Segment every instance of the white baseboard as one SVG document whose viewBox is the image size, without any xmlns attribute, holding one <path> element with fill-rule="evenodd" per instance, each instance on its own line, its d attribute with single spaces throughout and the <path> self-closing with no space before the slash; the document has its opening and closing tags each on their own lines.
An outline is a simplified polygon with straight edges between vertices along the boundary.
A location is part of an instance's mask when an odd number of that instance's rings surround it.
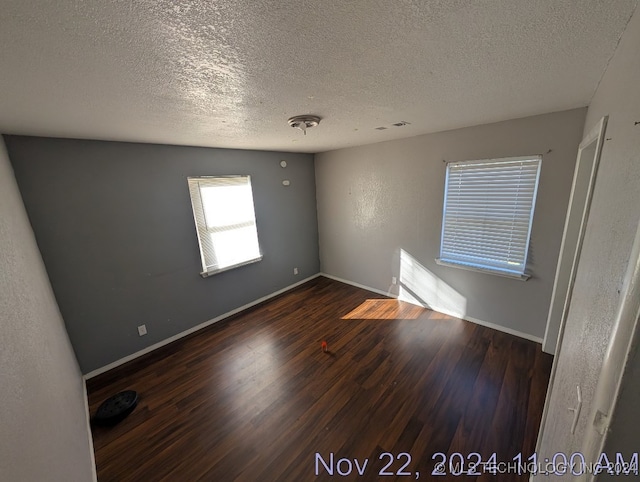
<svg viewBox="0 0 640 482">
<path fill-rule="evenodd" d="M 407 300 L 403 300 L 403 301 L 414 304 L 451 316 L 489 328 L 522 338 L 542 345 L 542 338 L 526 333 L 506 327 L 494 323 L 488 322 L 472 317 L 466 315 L 462 318 L 456 314 L 442 310 L 434 310 L 430 307 Z M 387 292 L 358 283 L 341 278 L 322 272 L 320 275 L 327 278 L 370 291 L 374 293 L 393 298 L 398 298 L 398 295 L 390 292 Z"/>
<path fill-rule="evenodd" d="M 143 349 L 90 372 L 84 375 L 85 380 L 87 380 L 153 351 L 170 343 L 193 333 L 263 302 L 288 291 L 320 276 L 321 272 L 316 274 L 263 297 L 202 323 Z"/>
<path fill-rule="evenodd" d="M 493 329 L 528 340 L 534 342 L 538 344 L 542 344 L 542 338 L 526 333 L 496 324 L 477 319 L 466 315 L 463 319 L 470 322 Z"/>
<path fill-rule="evenodd" d="M 379 294 L 385 296 L 392 298 L 397 298 L 397 295 L 390 292 L 387 292 L 358 283 L 348 280 L 331 275 L 323 272 L 321 272 L 320 275 L 327 278 L 347 284 L 356 287 Z"/>
<path fill-rule="evenodd" d="M 83 375 L 82 380 L 84 400 L 86 419 L 86 423 L 88 439 L 92 469 L 92 478 L 93 482 L 97 482 L 97 473 L 95 455 L 92 435 L 91 426 L 91 418 L 89 406 L 87 389 L 86 384 L 86 377 Z"/>
</svg>

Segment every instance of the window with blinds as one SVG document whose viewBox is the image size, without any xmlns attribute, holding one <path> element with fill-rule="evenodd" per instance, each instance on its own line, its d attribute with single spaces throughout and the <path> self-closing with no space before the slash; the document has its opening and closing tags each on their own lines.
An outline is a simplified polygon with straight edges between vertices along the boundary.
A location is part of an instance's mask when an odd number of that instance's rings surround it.
<svg viewBox="0 0 640 482">
<path fill-rule="evenodd" d="M 491 271 L 500 274 L 526 279 L 525 271 L 541 163 L 541 156 L 456 162 L 447 164 L 440 256 L 438 263 Z"/>
<path fill-rule="evenodd" d="M 262 260 L 258 238 L 250 176 L 225 176 L 223 177 L 189 177 L 188 181 L 200 250 L 203 272 L 203 277 Z"/>
</svg>

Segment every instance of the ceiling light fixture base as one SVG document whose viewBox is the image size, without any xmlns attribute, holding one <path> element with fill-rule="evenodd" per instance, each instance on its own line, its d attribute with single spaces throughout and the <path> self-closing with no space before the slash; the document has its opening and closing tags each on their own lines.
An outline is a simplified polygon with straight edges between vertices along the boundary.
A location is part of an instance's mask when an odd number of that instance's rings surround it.
<svg viewBox="0 0 640 482">
<path fill-rule="evenodd" d="M 288 119 L 288 123 L 291 127 L 302 130 L 306 136 L 306 130 L 310 128 L 315 127 L 320 123 L 321 118 L 317 116 L 311 115 L 298 115 L 300 116 L 295 116 Z"/>
</svg>

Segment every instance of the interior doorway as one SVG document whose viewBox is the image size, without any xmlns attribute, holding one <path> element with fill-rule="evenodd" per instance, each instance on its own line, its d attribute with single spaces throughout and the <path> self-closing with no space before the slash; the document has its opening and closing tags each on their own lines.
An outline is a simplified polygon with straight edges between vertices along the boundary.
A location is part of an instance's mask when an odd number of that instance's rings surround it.
<svg viewBox="0 0 640 482">
<path fill-rule="evenodd" d="M 545 353 L 556 354 L 557 347 L 562 337 L 563 328 L 569 309 L 570 302 L 585 231 L 604 138 L 608 118 L 606 115 L 597 123 L 580 144 L 577 159 L 558 263 L 542 349 Z"/>
</svg>

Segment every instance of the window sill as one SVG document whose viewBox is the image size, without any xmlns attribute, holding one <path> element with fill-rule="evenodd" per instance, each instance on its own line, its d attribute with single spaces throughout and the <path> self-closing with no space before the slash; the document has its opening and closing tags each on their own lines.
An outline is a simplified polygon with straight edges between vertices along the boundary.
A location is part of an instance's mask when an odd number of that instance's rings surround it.
<svg viewBox="0 0 640 482">
<path fill-rule="evenodd" d="M 522 281 L 526 281 L 532 276 L 526 273 L 522 274 L 488 268 L 482 268 L 461 263 L 454 262 L 436 258 L 435 260 L 438 265 L 461 269 L 493 275 L 515 279 Z"/>
<path fill-rule="evenodd" d="M 205 278 L 227 271 L 240 267 L 259 262 L 264 258 L 262 256 L 240 263 L 220 269 L 212 270 L 206 270 L 200 273 L 201 277 Z"/>
</svg>

